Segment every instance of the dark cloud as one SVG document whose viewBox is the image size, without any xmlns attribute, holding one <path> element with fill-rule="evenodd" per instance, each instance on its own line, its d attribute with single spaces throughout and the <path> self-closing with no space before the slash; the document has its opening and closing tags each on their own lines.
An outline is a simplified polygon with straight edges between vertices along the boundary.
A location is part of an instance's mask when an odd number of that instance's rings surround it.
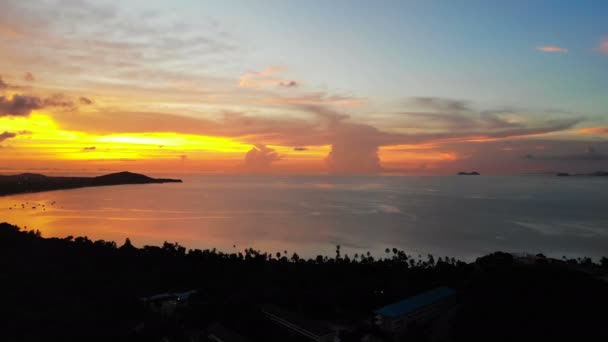
<svg viewBox="0 0 608 342">
<path fill-rule="evenodd" d="M 410 104 L 421 107 L 441 111 L 471 111 L 467 101 L 459 100 L 447 99 L 435 97 L 414 97 L 410 99 Z"/>
<path fill-rule="evenodd" d="M 476 112 L 466 105 L 466 101 L 424 97 L 426 98 L 414 98 L 410 103 L 432 110 L 428 112 L 403 112 L 408 118 L 407 124 L 409 128 L 430 129 L 438 130 L 438 133 L 426 133 L 418 134 L 419 138 L 434 140 L 466 139 L 467 137 L 479 139 L 498 139 L 545 134 L 570 129 L 584 120 L 579 117 L 560 118 L 562 119 L 514 121 L 503 116 L 510 114 L 517 114 L 517 110 L 509 109 L 487 110 Z"/>
<path fill-rule="evenodd" d="M 264 145 L 257 145 L 247 152 L 245 156 L 245 165 L 248 170 L 256 172 L 269 170 L 268 169 L 272 163 L 281 160 L 281 156 L 279 156 L 274 149 L 269 148 Z"/>
<path fill-rule="evenodd" d="M 297 147 L 299 146 L 295 147 L 292 149 L 295 151 L 306 151 L 309 149 L 306 147 Z"/>
<path fill-rule="evenodd" d="M 96 147 L 94 146 L 90 146 L 92 147 L 85 147 L 81 150 L 84 152 L 92 152 L 96 150 Z"/>
<path fill-rule="evenodd" d="M 565 119 L 561 119 L 549 120 L 539 123 L 534 126 L 528 127 L 521 125 L 511 129 L 506 129 L 488 133 L 478 132 L 478 134 L 488 138 L 500 138 L 521 137 L 526 136 L 539 135 L 567 130 L 572 128 L 584 120 L 581 118 L 567 118 Z"/>
<path fill-rule="evenodd" d="M 80 104 L 85 105 L 89 105 L 93 104 L 93 100 L 90 99 L 86 97 L 80 97 L 79 100 Z"/>
<path fill-rule="evenodd" d="M 44 105 L 42 100 L 38 97 L 33 96 L 17 95 L 13 95 L 12 100 L 4 96 L 0 96 L 0 116 L 29 116 L 32 110 L 41 109 Z"/>
<path fill-rule="evenodd" d="M 7 83 L 4 82 L 1 76 L 0 77 L 0 90 L 7 89 L 9 87 Z"/>
<path fill-rule="evenodd" d="M 24 80 L 30 82 L 36 81 L 35 80 L 35 79 L 34 75 L 30 72 L 26 72 L 24 75 Z"/>
<path fill-rule="evenodd" d="M 435 98 L 423 98 L 422 103 L 431 103 L 427 107 L 434 110 L 431 112 L 402 112 L 410 119 L 409 124 L 412 128 L 434 128 L 447 130 L 456 135 L 460 133 L 469 134 L 473 133 L 477 135 L 502 137 L 503 136 L 515 136 L 520 135 L 519 130 L 525 134 L 527 130 L 545 127 L 550 129 L 557 124 L 556 129 L 560 130 L 561 125 L 566 124 L 568 129 L 583 120 L 580 118 L 570 118 L 558 120 L 544 121 L 540 121 L 535 124 L 530 122 L 511 121 L 500 116 L 502 115 L 515 113 L 513 110 L 505 109 L 476 112 L 465 106 L 464 101 L 446 100 Z M 418 97 L 417 103 L 421 101 Z"/>
<path fill-rule="evenodd" d="M 9 139 L 13 138 L 17 136 L 17 133 L 15 133 L 6 131 L 2 133 L 0 133 L 0 142 L 2 142 L 8 139 Z"/>
<path fill-rule="evenodd" d="M 279 86 L 289 88 L 293 88 L 298 86 L 298 83 L 296 81 L 290 80 L 292 81 L 285 82 L 281 82 L 280 81 Z"/>
<path fill-rule="evenodd" d="M 47 107 L 61 107 L 69 109 L 75 109 L 74 103 L 61 94 L 56 94 L 48 98 L 41 98 L 36 96 L 22 95 L 15 95 L 10 99 L 4 96 L 0 96 L 0 116 L 29 116 L 33 110 L 41 109 Z"/>
<path fill-rule="evenodd" d="M 495 114 L 485 113 L 478 114 L 465 112 L 447 113 L 413 112 L 404 112 L 403 114 L 407 116 L 411 119 L 410 124 L 416 128 L 437 128 L 453 130 L 471 130 L 478 129 L 495 130 L 511 128 L 523 128 L 524 124 L 516 122 L 511 122 L 504 119 Z"/>
</svg>

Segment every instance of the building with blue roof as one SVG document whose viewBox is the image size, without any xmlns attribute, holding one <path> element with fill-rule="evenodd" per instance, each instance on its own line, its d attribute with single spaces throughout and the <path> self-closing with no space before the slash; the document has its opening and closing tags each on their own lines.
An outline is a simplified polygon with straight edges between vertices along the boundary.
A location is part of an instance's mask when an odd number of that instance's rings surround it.
<svg viewBox="0 0 608 342">
<path fill-rule="evenodd" d="M 375 311 L 375 324 L 384 330 L 391 332 L 398 332 L 406 330 L 409 325 L 422 323 L 436 316 L 440 310 L 457 292 L 449 287 L 439 287 L 434 289 L 386 306 L 380 308 Z"/>
</svg>

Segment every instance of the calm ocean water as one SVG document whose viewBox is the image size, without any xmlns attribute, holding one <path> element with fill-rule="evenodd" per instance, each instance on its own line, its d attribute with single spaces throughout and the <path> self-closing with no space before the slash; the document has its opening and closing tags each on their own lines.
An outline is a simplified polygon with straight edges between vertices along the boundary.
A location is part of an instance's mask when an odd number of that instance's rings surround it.
<svg viewBox="0 0 608 342">
<path fill-rule="evenodd" d="M 553 256 L 586 256 L 597 257 L 608 254 L 608 179 L 542 176 L 501 177 L 483 176 L 422 177 L 374 176 L 263 176 L 191 175 L 182 177 L 185 182 L 180 184 L 133 185 L 81 189 L 0 197 L 0 220 L 42 231 L 43 235 L 60 237 L 86 235 L 92 239 L 114 240 L 121 244 L 127 236 L 138 246 L 176 241 L 190 248 L 215 248 L 231 251 L 252 247 L 272 252 L 282 251 L 308 256 L 320 254 L 333 255 L 336 243 L 342 246 L 342 255 L 371 251 L 375 256 L 383 256 L 385 248 L 397 247 L 414 255 L 431 253 L 437 256 L 453 256 L 470 260 L 483 254 L 499 250 L 514 252 L 544 253 Z"/>
</svg>

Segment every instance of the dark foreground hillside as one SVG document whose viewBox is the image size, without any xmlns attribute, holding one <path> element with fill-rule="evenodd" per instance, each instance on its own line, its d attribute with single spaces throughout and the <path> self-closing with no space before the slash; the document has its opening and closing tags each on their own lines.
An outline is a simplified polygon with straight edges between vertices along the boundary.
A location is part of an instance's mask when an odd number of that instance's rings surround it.
<svg viewBox="0 0 608 342">
<path fill-rule="evenodd" d="M 0 281 L 3 298 L 0 308 L 0 341 L 207 341 L 209 336 L 223 335 L 225 341 L 310 341 L 308 337 L 286 330 L 270 320 L 264 312 L 274 310 L 301 322 L 311 330 L 320 323 L 337 328 L 340 341 L 395 341 L 550 340 L 559 339 L 607 341 L 608 337 L 605 310 L 608 306 L 608 282 L 602 279 L 608 270 L 607 259 L 595 265 L 589 259 L 560 261 L 539 256 L 517 258 L 505 253 L 494 253 L 469 264 L 446 258 L 414 258 L 394 248 L 380 261 L 367 255 L 345 256 L 337 249 L 335 258 L 319 257 L 308 260 L 283 252 L 271 255 L 250 250 L 228 255 L 214 250 L 187 250 L 177 244 L 165 243 L 162 247 L 148 246 L 137 249 L 128 242 L 119 247 L 113 242 L 93 241 L 82 237 L 44 238 L 35 232 L 26 232 L 8 224 L 0 224 Z M 457 293 L 450 302 L 435 313 L 433 319 L 396 334 L 386 333 L 373 322 L 375 309 L 436 287 L 449 287 Z M 155 306 L 150 303 L 161 303 L 170 296 L 175 306 Z"/>
</svg>

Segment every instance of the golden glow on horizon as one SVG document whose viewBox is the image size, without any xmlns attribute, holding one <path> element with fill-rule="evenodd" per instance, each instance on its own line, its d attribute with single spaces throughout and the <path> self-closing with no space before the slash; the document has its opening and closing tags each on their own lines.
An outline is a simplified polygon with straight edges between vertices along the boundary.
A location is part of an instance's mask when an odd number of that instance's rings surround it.
<svg viewBox="0 0 608 342">
<path fill-rule="evenodd" d="M 28 117 L 0 117 L 0 125 L 3 131 L 20 132 L 17 136 L 3 142 L 4 150 L 0 159 L 22 160 L 26 159 L 49 160 L 149 160 L 177 159 L 182 158 L 205 160 L 243 159 L 245 154 L 255 146 L 251 144 L 237 141 L 231 138 L 167 132 L 116 134 L 101 135 L 63 130 L 59 127 L 49 114 L 41 111 L 35 111 Z M 289 159 L 302 160 L 321 160 L 329 151 L 330 146 L 314 146 L 301 151 L 296 151 L 290 146 L 269 146 L 282 156 L 289 155 Z"/>
<path fill-rule="evenodd" d="M 608 133 L 608 127 L 590 127 L 586 128 L 582 128 L 574 133 L 578 133 L 588 135 L 607 135 Z"/>
<path fill-rule="evenodd" d="M 50 113 L 35 110 L 29 117 L 0 117 L 0 125 L 3 131 L 18 132 L 17 136 L 3 141 L 3 152 L 0 156 L 0 160 L 7 162 L 13 161 L 19 166 L 19 162 L 28 160 L 89 163 L 94 161 L 98 163 L 132 161 L 145 161 L 155 169 L 164 161 L 188 161 L 208 168 L 210 164 L 225 165 L 230 160 L 241 163 L 246 155 L 255 145 L 228 137 L 206 136 L 168 132 L 101 134 L 64 130 L 54 121 Z M 459 159 L 459 154 L 448 151 L 438 151 L 435 144 L 413 144 L 379 147 L 379 156 L 384 163 L 444 162 Z M 266 145 L 277 153 L 280 157 L 276 162 L 281 168 L 324 171 L 325 160 L 331 149 L 331 145 L 298 147 L 278 145 Z"/>
</svg>

